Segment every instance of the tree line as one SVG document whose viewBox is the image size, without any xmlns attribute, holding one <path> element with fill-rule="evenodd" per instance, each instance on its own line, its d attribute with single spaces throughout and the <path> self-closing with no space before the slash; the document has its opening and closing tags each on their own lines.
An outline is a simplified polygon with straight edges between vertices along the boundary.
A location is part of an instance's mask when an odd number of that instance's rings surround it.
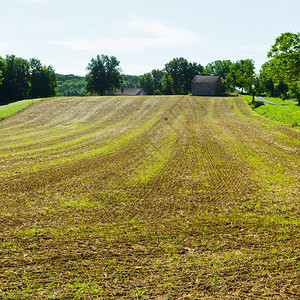
<svg viewBox="0 0 300 300">
<path fill-rule="evenodd" d="M 86 96 L 86 83 L 85 78 L 81 76 L 77 76 L 72 74 L 66 75 L 61 74 L 57 74 L 57 82 L 56 95 L 59 96 Z"/>
<path fill-rule="evenodd" d="M 275 41 L 268 53 L 269 60 L 262 67 L 260 73 L 259 80 L 262 85 L 262 89 L 274 96 L 278 96 L 284 99 L 288 97 L 297 98 L 300 105 L 300 33 L 294 33 L 289 32 L 281 34 Z"/>
<path fill-rule="evenodd" d="M 277 37 L 268 54 L 269 59 L 262 67 L 259 73 L 255 73 L 254 61 L 251 59 L 244 59 L 233 62 L 229 60 L 217 60 L 209 64 L 204 67 L 198 63 L 190 62 L 184 58 L 175 58 L 167 63 L 162 70 L 155 69 L 139 77 L 138 81 L 133 86 L 143 88 L 148 95 L 171 94 L 189 94 L 191 91 L 191 82 L 195 74 L 210 75 L 217 75 L 221 77 L 223 85 L 223 92 L 233 92 L 237 88 L 250 94 L 254 97 L 255 94 L 264 93 L 284 98 L 289 97 L 296 98 L 300 104 L 300 33 L 296 33 L 286 32 Z M 102 95 L 107 91 L 120 88 L 124 83 L 120 74 L 119 61 L 114 57 L 110 57 L 103 55 L 92 60 L 88 67 L 88 74 L 86 75 L 87 85 L 87 92 L 91 94 L 97 93 Z M 110 85 L 106 85 L 106 80 L 110 81 Z M 111 68 L 113 68 L 115 75 L 113 73 Z"/>
<path fill-rule="evenodd" d="M 191 75 L 186 70 L 190 70 L 191 74 L 195 74 L 210 75 L 216 75 L 221 76 L 224 92 L 234 92 L 236 88 L 253 95 L 261 93 L 266 93 L 272 96 L 284 98 L 296 98 L 300 104 L 300 33 L 294 33 L 286 32 L 277 37 L 268 54 L 269 59 L 262 67 L 258 74 L 255 73 L 254 61 L 251 59 L 245 59 L 234 62 L 227 60 L 217 60 L 203 67 L 199 65 L 193 64 L 182 58 L 173 60 L 165 65 L 165 67 L 162 71 L 158 70 L 154 70 L 141 76 L 138 86 L 143 88 L 149 94 L 164 94 L 168 93 L 177 94 L 185 94 L 190 92 Z"/>
<path fill-rule="evenodd" d="M 119 61 L 115 56 L 99 55 L 91 60 L 87 67 L 87 73 L 85 77 L 70 75 L 64 75 L 56 74 L 52 66 L 43 66 L 39 60 L 35 59 L 27 60 L 10 55 L 0 59 L 0 102 L 11 101 L 29 98 L 48 97 L 56 95 L 65 96 L 105 95 L 123 87 L 136 87 L 143 88 L 148 95 L 175 94 L 189 94 L 191 90 L 191 81 L 196 74 L 221 76 L 224 92 L 233 92 L 236 88 L 254 95 L 260 93 L 267 93 L 272 96 L 296 98 L 300 104 L 300 33 L 286 32 L 277 37 L 268 54 L 269 59 L 262 67 L 259 73 L 255 73 L 254 61 L 250 59 L 244 59 L 233 62 L 229 60 L 217 60 L 204 66 L 195 62 L 190 62 L 182 57 L 173 59 L 165 64 L 163 70 L 155 69 L 140 76 L 132 75 L 122 75 Z"/>
<path fill-rule="evenodd" d="M 57 81 L 55 72 L 52 66 L 45 66 L 37 59 L 33 58 L 29 60 L 17 57 L 14 55 L 8 55 L 4 58 L 0 57 L 0 102 L 1 104 L 24 99 L 42 98 L 55 96 L 56 92 Z"/>
</svg>

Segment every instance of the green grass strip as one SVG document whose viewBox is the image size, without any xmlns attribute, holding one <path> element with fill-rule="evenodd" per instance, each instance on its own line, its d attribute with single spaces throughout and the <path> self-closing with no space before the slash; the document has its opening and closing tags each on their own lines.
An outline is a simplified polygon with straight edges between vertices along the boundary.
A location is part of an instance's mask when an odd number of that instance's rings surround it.
<svg viewBox="0 0 300 300">
<path fill-rule="evenodd" d="M 269 104 L 265 104 L 259 107 L 255 108 L 255 112 L 259 114 L 275 121 L 278 121 L 296 129 L 300 129 L 300 106 L 297 105 L 296 101 L 290 100 L 282 100 L 278 98 L 266 97 L 266 99 L 272 102 L 282 105 L 289 106 L 287 107 L 281 107 Z M 252 96 L 246 95 L 241 96 L 247 101 L 248 105 L 252 100 Z"/>
<path fill-rule="evenodd" d="M 41 101 L 45 99 L 31 99 L 29 100 L 24 100 L 15 102 L 5 105 L 0 106 L 0 121 L 9 117 L 17 113 L 31 105 Z"/>
</svg>

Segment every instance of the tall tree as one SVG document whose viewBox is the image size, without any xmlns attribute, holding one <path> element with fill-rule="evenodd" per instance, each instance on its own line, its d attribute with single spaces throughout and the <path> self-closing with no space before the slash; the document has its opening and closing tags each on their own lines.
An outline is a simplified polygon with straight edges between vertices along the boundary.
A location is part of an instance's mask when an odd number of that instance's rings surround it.
<svg viewBox="0 0 300 300">
<path fill-rule="evenodd" d="M 267 62 L 262 65 L 262 66 L 259 73 L 259 79 L 263 88 L 265 92 L 270 93 L 271 96 L 275 96 L 275 88 L 274 83 L 270 70 L 270 62 Z"/>
<path fill-rule="evenodd" d="M 276 70 L 278 68 L 274 66 L 275 61 L 274 60 L 270 60 L 265 63 L 262 66 L 260 71 L 259 78 L 263 91 L 268 93 L 272 96 L 277 96 L 283 98 L 287 97 L 288 89 L 289 91 L 289 86 L 285 83 L 283 79 L 278 77 L 278 74 Z"/>
<path fill-rule="evenodd" d="M 1 87 L 3 79 L 4 79 L 3 74 L 4 70 L 5 72 L 6 67 L 6 63 L 5 59 L 3 59 L 0 55 L 0 87 Z"/>
<path fill-rule="evenodd" d="M 166 64 L 164 70 L 172 79 L 172 94 L 188 94 L 191 90 L 191 83 L 193 78 L 196 74 L 200 74 L 203 70 L 203 68 L 200 64 L 188 62 L 187 60 L 181 57 L 182 58 L 175 58 Z"/>
<path fill-rule="evenodd" d="M 154 93 L 154 85 L 153 78 L 151 73 L 146 73 L 139 78 L 138 87 L 142 88 L 146 93 L 148 95 L 153 95 Z"/>
<path fill-rule="evenodd" d="M 282 34 L 276 38 L 274 45 L 271 46 L 271 49 L 268 53 L 268 57 L 274 59 L 274 68 L 277 67 L 278 77 L 281 78 L 294 81 L 295 80 L 299 80 L 300 72 L 300 33 L 294 33 L 288 32 Z"/>
<path fill-rule="evenodd" d="M 3 78 L 0 92 L 1 102 L 9 101 L 13 101 L 30 98 L 30 84 L 29 65 L 28 61 L 24 59 L 16 57 L 15 55 L 6 55 L 5 63 L 1 63 L 3 68 L 2 73 Z"/>
<path fill-rule="evenodd" d="M 162 94 L 167 95 L 172 95 L 173 93 L 174 88 L 173 80 L 172 76 L 168 73 L 165 72 L 162 78 Z"/>
<path fill-rule="evenodd" d="M 93 58 L 87 67 L 88 73 L 85 78 L 87 83 L 87 92 L 93 94 L 103 95 L 108 92 L 121 87 L 122 83 L 121 69 L 119 66 L 120 62 L 113 56 L 110 57 L 106 55 L 98 55 L 95 59 Z"/>
<path fill-rule="evenodd" d="M 271 60 L 270 61 L 270 72 L 272 73 L 272 77 L 274 81 L 277 85 L 281 82 L 285 84 L 289 87 L 289 94 L 294 97 L 298 99 L 300 105 L 300 90 L 298 90 L 300 87 L 300 33 L 295 33 L 287 32 L 282 34 L 275 39 L 275 43 L 271 47 L 270 51 L 268 52 L 268 56 Z"/>
<path fill-rule="evenodd" d="M 161 70 L 157 69 L 153 69 L 151 72 L 152 78 L 153 78 L 154 94 L 162 94 L 162 78 L 164 74 L 165 73 Z"/>
<path fill-rule="evenodd" d="M 57 76 L 57 84 L 58 82 L 57 91 L 57 95 L 60 96 L 86 96 L 86 82 L 84 78 L 84 77 L 71 74 L 65 75 L 60 74 L 56 74 Z"/>
<path fill-rule="evenodd" d="M 141 76 L 138 83 L 138 87 L 143 88 L 145 91 L 147 95 L 162 94 L 162 78 L 164 74 L 164 72 L 162 70 L 154 69 L 152 71 Z"/>
<path fill-rule="evenodd" d="M 211 75 L 220 76 L 220 77 L 222 81 L 222 86 L 224 91 L 228 91 L 231 89 L 230 84 L 229 76 L 232 64 L 234 64 L 229 60 L 217 60 L 213 62 L 208 64 L 205 68 L 203 72 L 204 75 Z"/>
<path fill-rule="evenodd" d="M 123 79 L 123 87 L 128 88 L 136 88 L 138 84 L 140 77 L 141 76 L 135 75 L 122 75 Z"/>
<path fill-rule="evenodd" d="M 243 60 L 240 60 L 231 65 L 229 77 L 231 82 L 230 85 L 234 87 L 238 87 L 243 89 L 251 93 L 252 92 L 253 84 L 255 80 L 255 76 L 254 69 L 255 71 L 254 61 L 251 59 L 247 59 Z"/>
<path fill-rule="evenodd" d="M 30 68 L 30 72 L 31 94 L 31 98 L 48 97 L 55 96 L 56 91 L 55 90 L 55 89 L 57 85 L 57 80 L 55 72 L 52 66 L 43 66 L 39 60 L 32 58 L 29 62 Z"/>
<path fill-rule="evenodd" d="M 226 74 L 230 72 L 230 68 L 233 63 L 229 60 L 217 60 L 205 66 L 205 68 L 203 72 L 203 74 L 210 75 L 214 75 L 219 76 L 223 79 L 225 78 Z"/>
</svg>

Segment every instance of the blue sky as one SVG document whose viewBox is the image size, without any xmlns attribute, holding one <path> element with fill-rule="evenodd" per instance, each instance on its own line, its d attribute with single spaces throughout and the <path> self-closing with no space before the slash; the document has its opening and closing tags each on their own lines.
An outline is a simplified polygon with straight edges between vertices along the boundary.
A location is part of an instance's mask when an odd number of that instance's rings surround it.
<svg viewBox="0 0 300 300">
<path fill-rule="evenodd" d="M 167 62 L 176 57 L 183 57 L 191 61 L 204 65 L 218 59 L 229 59 L 235 61 L 241 59 L 250 58 L 254 60 L 258 71 L 260 67 L 267 59 L 267 53 L 277 36 L 286 31 L 300 32 L 300 0 L 187 0 L 183 1 L 169 0 L 154 0 L 150 1 L 136 0 L 6 0 L 0 0 L 1 15 L 0 22 L 0 56 L 11 54 L 28 59 L 32 57 L 40 59 L 43 64 L 51 64 L 58 73 L 84 75 L 88 64 L 97 54 L 113 55 L 117 57 L 124 74 L 139 75 L 150 71 L 155 68 L 162 69 Z"/>
</svg>

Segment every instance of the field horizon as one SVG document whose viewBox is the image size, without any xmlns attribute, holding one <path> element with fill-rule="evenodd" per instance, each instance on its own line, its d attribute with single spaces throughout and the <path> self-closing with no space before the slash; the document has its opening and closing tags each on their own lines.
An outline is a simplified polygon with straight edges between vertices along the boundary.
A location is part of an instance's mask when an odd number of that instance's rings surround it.
<svg viewBox="0 0 300 300">
<path fill-rule="evenodd" d="M 0 299 L 264 299 L 296 299 L 300 298 L 299 271 L 299 154 L 300 132 L 275 121 L 269 120 L 254 113 L 241 97 L 149 96 L 61 97 L 43 100 L 0 122 Z"/>
</svg>

